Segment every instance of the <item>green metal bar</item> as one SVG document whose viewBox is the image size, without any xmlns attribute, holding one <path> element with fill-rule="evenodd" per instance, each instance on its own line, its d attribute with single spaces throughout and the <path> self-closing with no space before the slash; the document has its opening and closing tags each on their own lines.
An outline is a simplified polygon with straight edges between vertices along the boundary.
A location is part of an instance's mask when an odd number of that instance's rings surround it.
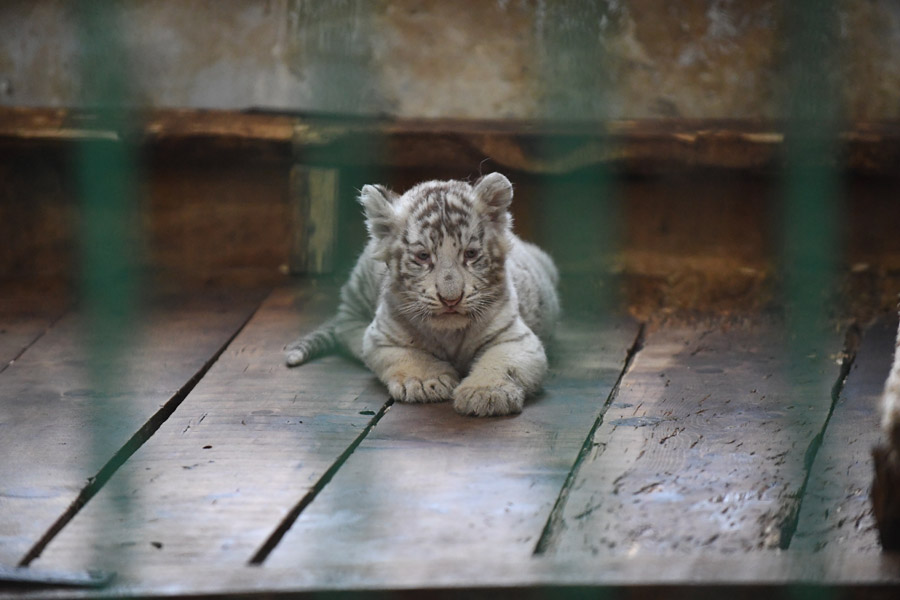
<svg viewBox="0 0 900 600">
<path fill-rule="evenodd" d="M 77 11 L 80 37 L 83 104 L 97 109 L 97 128 L 115 133 L 118 139 L 82 142 L 77 153 L 77 180 L 81 198 L 80 244 L 81 262 L 81 294 L 86 326 L 85 341 L 89 364 L 88 378 L 94 397 L 90 409 L 91 423 L 108 425 L 116 422 L 115 414 L 125 412 L 123 404 L 132 400 L 121 395 L 122 384 L 128 379 L 128 354 L 135 341 L 136 305 L 139 285 L 136 268 L 140 237 L 135 189 L 136 157 L 133 148 L 122 138 L 128 126 L 122 117 L 128 86 L 125 57 L 118 33 L 121 29 L 115 3 L 89 0 L 78 4 Z M 104 437 L 109 435 L 108 427 L 102 427 L 92 435 L 95 464 L 105 464 L 113 441 Z M 117 564 L 120 554 L 101 555 L 95 550 L 95 562 L 121 570 L 125 565 Z M 116 498 L 125 499 L 126 482 L 114 477 L 109 483 Z M 132 509 L 126 499 L 113 508 L 125 519 Z"/>
<path fill-rule="evenodd" d="M 287 9 L 290 24 L 287 55 L 291 63 L 291 70 L 309 82 L 310 95 L 302 109 L 333 117 L 336 121 L 361 116 L 369 117 L 385 111 L 380 91 L 380 85 L 373 71 L 374 49 L 378 36 L 385 35 L 378 26 L 375 17 L 385 6 L 384 0 L 337 0 L 326 2 L 315 0 L 290 0 Z M 353 162 L 360 166 L 335 170 L 339 206 L 333 207 L 337 233 L 346 223 L 361 219 L 361 211 L 353 197 L 364 184 L 388 184 L 386 172 L 377 165 L 382 143 L 375 139 L 354 150 Z M 332 259 L 322 273 L 336 275 L 341 281 L 347 276 L 361 249 L 336 243 Z M 293 158 L 295 165 L 309 164 L 315 158 L 298 153 Z M 303 231 L 309 236 L 310 223 L 302 223 Z M 299 239 L 298 244 L 307 244 L 309 240 Z M 358 231 L 364 231 L 360 220 Z"/>
<path fill-rule="evenodd" d="M 621 212 L 615 183 L 610 169 L 602 164 L 576 173 L 545 176 L 540 180 L 539 195 L 535 209 L 542 229 L 539 233 L 542 244 L 553 256 L 561 273 L 561 289 L 564 312 L 590 320 L 604 320 L 619 309 L 620 301 L 614 266 L 620 249 Z M 542 119 L 549 124 L 575 125 L 586 132 L 604 134 L 615 90 L 602 43 L 603 25 L 621 16 L 613 3 L 605 0 L 562 0 L 542 3 L 535 13 L 536 58 Z M 571 140 L 550 138 L 544 140 L 540 151 L 550 158 L 570 150 Z M 606 598 L 613 595 L 610 590 L 598 589 L 595 597 Z M 535 549 L 535 555 L 544 553 L 543 534 Z"/>
<path fill-rule="evenodd" d="M 795 387 L 829 376 L 818 371 L 827 350 L 829 305 L 836 287 L 838 266 L 841 254 L 839 239 L 841 179 L 836 167 L 837 137 L 840 120 L 840 108 L 835 80 L 837 53 L 837 13 L 834 4 L 801 0 L 785 4 L 783 16 L 787 50 L 785 66 L 786 166 L 784 177 L 782 248 L 785 305 L 789 333 L 787 369 Z M 819 439 L 813 439 L 804 461 L 803 472 L 794 474 L 795 480 L 804 481 L 813 464 Z M 793 597 L 830 597 L 826 590 L 797 586 L 791 590 Z M 814 495 L 804 494 L 805 484 L 799 502 L 815 502 Z M 803 417 L 796 414 L 786 425 L 796 425 Z M 823 398 L 821 402 L 830 402 L 832 398 Z"/>
<path fill-rule="evenodd" d="M 543 178 L 537 209 L 547 246 L 562 271 L 563 297 L 567 313 L 582 312 L 596 317 L 607 315 L 616 310 L 621 302 L 614 274 L 621 241 L 621 211 L 614 178 L 608 166 L 602 164 L 580 172 Z M 547 3 L 535 14 L 537 71 L 541 78 L 539 89 L 541 117 L 549 123 L 575 124 L 587 131 L 604 134 L 615 92 L 614 81 L 609 73 L 607 56 L 601 43 L 605 27 L 623 16 L 615 3 L 599 0 L 561 0 Z M 544 139 L 541 151 L 549 157 L 568 150 L 571 142 L 564 139 Z"/>
<path fill-rule="evenodd" d="M 837 19 L 835 11 L 809 0 L 787 4 L 785 25 L 790 37 L 787 71 L 787 106 L 786 165 L 784 196 L 783 262 L 785 275 L 785 295 L 792 328 L 799 336 L 799 343 L 825 326 L 828 295 L 833 289 L 840 252 L 839 236 L 841 180 L 835 166 L 839 120 L 837 93 L 832 78 Z"/>
</svg>

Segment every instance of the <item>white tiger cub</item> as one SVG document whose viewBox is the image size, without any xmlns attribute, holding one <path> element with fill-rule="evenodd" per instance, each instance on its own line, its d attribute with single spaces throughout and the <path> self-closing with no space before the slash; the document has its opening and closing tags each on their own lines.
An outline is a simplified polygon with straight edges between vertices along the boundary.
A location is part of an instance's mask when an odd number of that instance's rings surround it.
<svg viewBox="0 0 900 600">
<path fill-rule="evenodd" d="M 421 183 L 400 196 L 381 186 L 365 185 L 360 194 L 370 239 L 342 291 L 336 318 L 288 347 L 287 364 L 294 367 L 339 345 L 364 362 L 382 381 L 393 399 L 403 402 L 435 402 L 452 400 L 456 412 L 481 416 L 520 413 L 526 397 L 538 390 L 548 367 L 542 339 L 550 335 L 560 312 L 556 288 L 558 273 L 549 255 L 514 235 L 508 209 L 514 193 L 510 181 L 498 172 L 481 177 L 474 186 L 462 181 L 433 181 Z"/>
</svg>

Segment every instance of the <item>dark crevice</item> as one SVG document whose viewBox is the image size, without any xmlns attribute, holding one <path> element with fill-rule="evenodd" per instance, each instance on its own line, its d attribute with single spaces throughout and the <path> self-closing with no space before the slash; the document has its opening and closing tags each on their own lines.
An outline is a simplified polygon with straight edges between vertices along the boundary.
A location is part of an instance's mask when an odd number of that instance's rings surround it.
<svg viewBox="0 0 900 600">
<path fill-rule="evenodd" d="M 2 373 L 9 367 L 17 361 L 46 334 L 55 327 L 56 324 L 68 313 L 68 309 L 67 309 L 58 315 L 28 343 L 10 360 L 1 365 L 0 366 L 0 373 Z"/>
<path fill-rule="evenodd" d="M 393 404 L 393 400 L 389 398 L 368 423 L 363 430 L 326 471 L 315 484 L 299 501 L 285 517 L 249 561 L 248 565 L 255 566 L 261 565 L 276 547 L 304 511 L 328 484 L 381 419 L 388 411 Z"/>
<path fill-rule="evenodd" d="M 251 313 L 228 339 L 200 369 L 141 427 L 129 439 L 104 465 L 95 476 L 89 478 L 87 484 L 70 505 L 25 555 L 18 565 L 25 568 L 40 556 L 53 539 L 71 522 L 84 506 L 97 494 L 116 472 L 169 418 L 203 378 L 250 321 L 262 305 L 261 301 Z"/>
<path fill-rule="evenodd" d="M 645 337 L 646 324 L 641 324 L 632 346 L 628 349 L 623 367 L 620 372 L 581 448 L 572 467 L 569 472 L 540 536 L 533 552 L 535 556 L 542 555 L 553 548 L 556 542 L 558 533 L 563 525 L 563 513 L 572 487 L 583 462 L 591 453 L 594 446 L 594 436 L 603 423 L 604 416 L 617 397 L 623 379 L 629 370 L 638 352 L 643 348 Z"/>
<path fill-rule="evenodd" d="M 838 375 L 831 389 L 831 401 L 827 415 L 820 429 L 810 442 L 804 455 L 804 475 L 802 483 L 797 495 L 797 500 L 785 518 L 780 527 L 779 549 L 785 550 L 789 548 L 798 528 L 801 511 L 817 455 L 823 443 L 828 427 L 850 371 L 855 360 L 861 337 L 860 327 L 855 323 L 850 326 L 845 335 L 843 357 Z"/>
</svg>

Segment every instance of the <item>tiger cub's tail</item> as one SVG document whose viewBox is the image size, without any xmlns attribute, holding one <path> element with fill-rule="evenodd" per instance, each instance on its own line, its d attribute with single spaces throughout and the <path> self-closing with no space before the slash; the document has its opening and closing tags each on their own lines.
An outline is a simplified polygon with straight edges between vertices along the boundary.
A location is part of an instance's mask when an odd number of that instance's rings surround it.
<svg viewBox="0 0 900 600">
<path fill-rule="evenodd" d="M 312 359 L 335 351 L 339 345 L 335 332 L 335 322 L 333 318 L 315 330 L 297 340 L 286 347 L 286 364 L 290 367 L 299 366 Z"/>
</svg>

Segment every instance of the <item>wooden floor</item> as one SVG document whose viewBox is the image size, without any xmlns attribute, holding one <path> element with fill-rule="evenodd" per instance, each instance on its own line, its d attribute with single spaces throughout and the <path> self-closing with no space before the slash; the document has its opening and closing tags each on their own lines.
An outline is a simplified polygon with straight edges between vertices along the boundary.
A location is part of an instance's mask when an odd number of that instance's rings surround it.
<svg viewBox="0 0 900 600">
<path fill-rule="evenodd" d="M 323 591 L 404 594 L 540 597 L 611 590 L 625 597 L 793 597 L 801 586 L 829 586 L 837 597 L 900 597 L 900 559 L 881 554 L 869 509 L 870 451 L 876 437 L 878 396 L 889 366 L 896 323 L 878 322 L 859 331 L 832 331 L 811 347 L 799 347 L 778 323 L 766 322 L 650 328 L 626 319 L 561 324 L 545 391 L 517 417 L 480 419 L 457 416 L 448 405 L 393 405 L 380 383 L 361 366 L 334 355 L 295 369 L 283 367 L 282 347 L 320 322 L 334 308 L 335 288 L 307 282 L 261 294 L 231 292 L 169 297 L 147 304 L 133 329 L 107 353 L 89 344 L 87 318 L 78 308 L 33 295 L 9 295 L 0 302 L 0 598 L 130 597 L 316 593 Z"/>
</svg>

